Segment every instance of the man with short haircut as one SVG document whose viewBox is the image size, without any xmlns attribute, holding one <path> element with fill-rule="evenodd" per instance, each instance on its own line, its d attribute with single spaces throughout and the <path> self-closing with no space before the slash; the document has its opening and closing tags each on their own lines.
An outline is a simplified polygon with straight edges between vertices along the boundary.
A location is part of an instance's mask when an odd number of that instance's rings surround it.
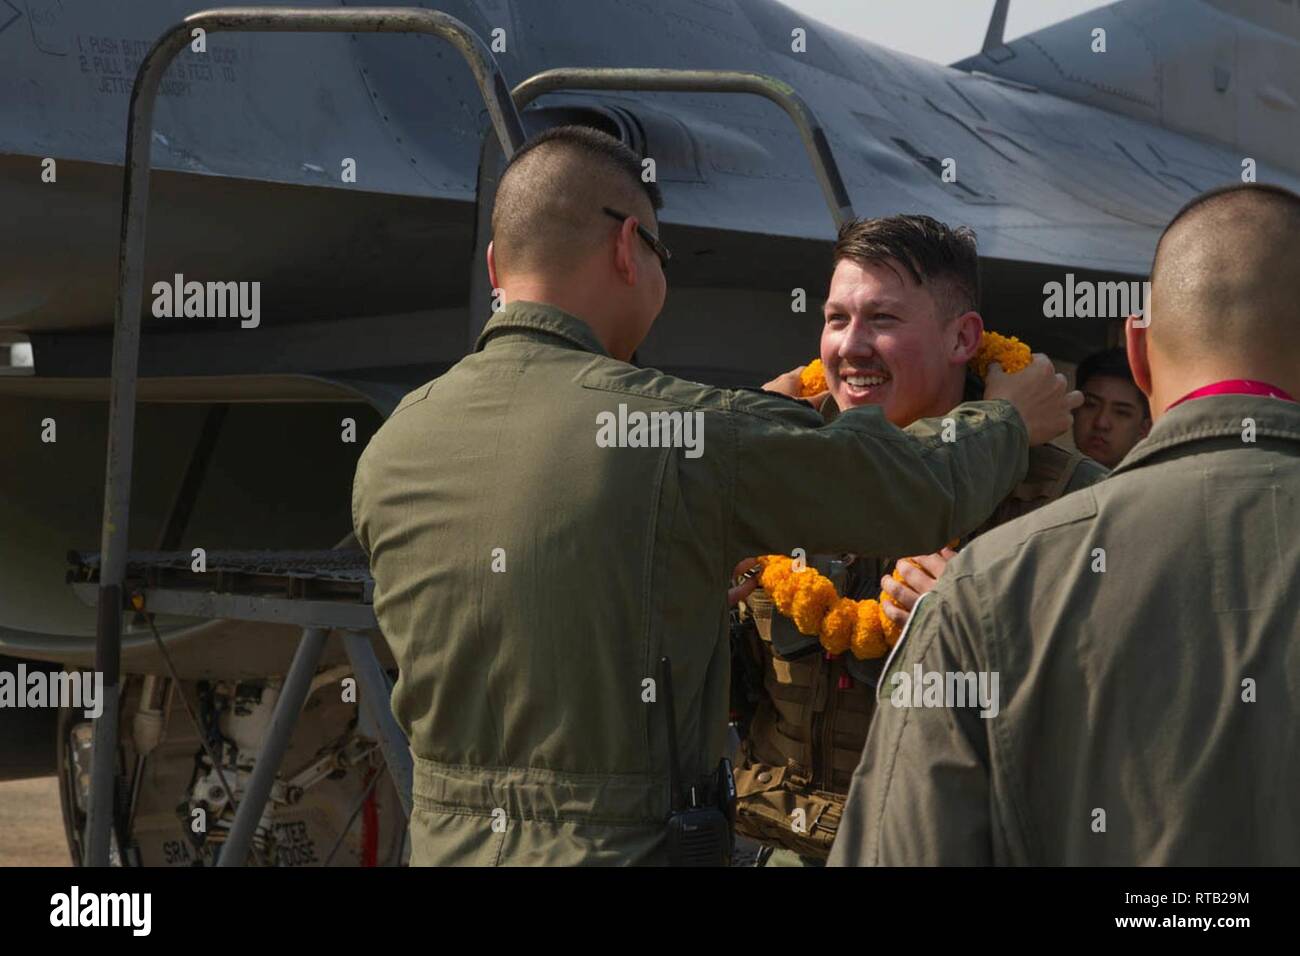
<svg viewBox="0 0 1300 956">
<path fill-rule="evenodd" d="M 1155 424 L 1107 480 L 985 534 L 951 562 L 933 590 L 920 599 L 881 682 L 877 714 L 855 777 L 831 863 L 878 865 L 1295 865 L 1300 863 L 1300 745 L 1300 589 L 1300 350 L 1300 272 L 1293 263 L 1300 236 L 1300 196 L 1278 187 L 1246 185 L 1204 193 L 1178 213 L 1156 246 L 1148 328 L 1127 320 L 1127 352 L 1135 383 L 1149 399 Z M 972 674 L 998 684 L 992 707 L 946 698 L 947 676 Z"/>
<path fill-rule="evenodd" d="M 841 228 L 832 256 L 833 268 L 819 353 L 830 391 L 821 410 L 829 422 L 844 410 L 875 406 L 900 429 L 925 418 L 940 418 L 962 402 L 980 399 L 984 386 L 967 367 L 981 341 L 979 260 L 974 232 L 964 227 L 953 228 L 922 214 L 850 221 Z M 790 620 L 774 614 L 769 623 L 760 617 L 739 633 L 740 674 L 747 674 L 753 714 L 737 774 L 738 832 L 774 850 L 761 852 L 768 865 L 820 864 L 827 859 L 874 709 L 874 694 L 884 657 L 859 661 L 851 651 L 835 656 L 824 653 L 817 638 L 800 636 Z M 839 585 L 840 596 L 874 600 L 883 589 L 896 603 L 883 605 L 885 613 L 901 626 L 918 595 L 931 587 L 954 552 L 947 550 L 896 562 L 904 583 L 890 577 L 895 561 L 861 554 L 817 555 L 810 562 Z M 1030 450 L 1028 473 L 974 533 L 1023 514 L 1104 477 L 1105 469 L 1077 454 L 1048 443 Z M 887 525 L 894 516 L 873 502 L 863 501 Z"/>
<path fill-rule="evenodd" d="M 1151 420 L 1146 398 L 1134 382 L 1123 349 L 1115 348 L 1090 355 L 1079 364 L 1075 378 L 1075 387 L 1084 394 L 1084 404 L 1074 413 L 1073 440 L 1079 450 L 1108 468 L 1114 468 L 1135 444 L 1149 433 Z"/>
<path fill-rule="evenodd" d="M 899 431 L 875 410 L 854 410 L 827 426 L 810 406 L 776 394 L 709 388 L 627 363 L 663 306 L 668 252 L 657 236 L 658 189 L 642 180 L 640 159 L 618 141 L 594 130 L 565 126 L 534 137 L 513 156 L 498 185 L 488 257 L 489 276 L 507 304 L 489 320 L 470 356 L 405 397 L 360 456 L 352 494 L 356 537 L 371 559 L 376 617 L 401 670 L 391 703 L 415 756 L 411 835 L 413 864 L 614 864 L 725 860 L 729 777 L 719 771 L 725 747 L 729 664 L 725 582 L 741 557 L 795 547 L 892 551 L 932 549 L 973 527 L 1025 472 L 1028 446 L 1068 428 L 1070 411 L 1082 399 L 1041 364 L 990 389 L 999 399 L 958 408 L 956 441 L 945 441 L 938 421 Z M 653 413 L 680 417 L 681 433 L 647 432 L 644 421 Z M 875 519 L 877 507 L 896 514 L 887 526 Z"/>
</svg>

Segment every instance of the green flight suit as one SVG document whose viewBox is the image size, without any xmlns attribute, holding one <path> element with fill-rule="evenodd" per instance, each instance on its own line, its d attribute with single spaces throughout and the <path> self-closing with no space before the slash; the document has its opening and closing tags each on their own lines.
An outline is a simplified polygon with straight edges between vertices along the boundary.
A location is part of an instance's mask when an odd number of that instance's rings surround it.
<svg viewBox="0 0 1300 956">
<path fill-rule="evenodd" d="M 748 658 L 751 687 L 743 688 L 758 697 L 736 769 L 737 833 L 777 848 L 767 865 L 825 862 L 836 835 L 852 775 L 860 759 L 875 705 L 876 686 L 884 659 L 856 662 L 849 653 L 832 657 L 819 649 L 791 660 L 783 659 L 749 616 L 742 643 L 732 651 Z M 1030 448 L 1028 474 L 973 534 L 977 535 L 1104 478 L 1109 472 L 1095 461 L 1050 443 Z M 840 594 L 860 600 L 878 598 L 881 578 L 891 573 L 897 558 L 874 559 L 850 555 L 811 555 L 808 561 L 821 569 L 836 557 L 847 566 Z M 983 382 L 969 372 L 963 397 L 966 402 L 983 398 Z M 799 634 L 789 619 L 776 614 L 769 624 L 797 642 Z M 821 409 L 824 420 L 832 421 L 841 411 L 828 396 Z M 804 826 L 796 830 L 792 823 L 795 810 L 803 809 Z"/>
<path fill-rule="evenodd" d="M 665 821 L 669 810 L 667 732 L 658 661 L 670 656 L 682 776 L 687 785 L 703 781 L 725 753 L 729 675 L 726 584 L 742 557 L 792 549 L 887 554 L 928 552 L 974 528 L 1026 473 L 1026 431 L 1017 411 L 1006 401 L 971 403 L 954 410 L 958 440 L 944 443 L 940 421 L 920 421 L 904 434 L 873 408 L 847 412 L 828 426 L 807 404 L 760 391 L 715 389 L 614 360 L 583 321 L 547 305 L 517 301 L 490 319 L 473 352 L 442 376 L 406 395 L 359 460 L 353 491 L 354 531 L 371 560 L 376 616 L 401 671 L 390 702 L 414 754 L 413 864 L 666 863 Z M 703 448 L 636 446 L 649 440 L 633 419 L 644 412 L 702 414 Z M 618 417 L 620 447 L 601 447 L 608 418 Z"/>
<path fill-rule="evenodd" d="M 920 601 L 880 684 L 877 709 L 831 856 L 831 865 L 1227 865 L 1300 863 L 1300 449 L 1300 405 L 1271 398 L 1224 394 L 1187 401 L 1168 412 L 1104 481 L 984 534 L 952 561 L 935 588 Z M 930 673 L 998 675 L 997 707 L 962 706 L 956 693 L 916 707 L 917 668 L 924 688 Z"/>
</svg>

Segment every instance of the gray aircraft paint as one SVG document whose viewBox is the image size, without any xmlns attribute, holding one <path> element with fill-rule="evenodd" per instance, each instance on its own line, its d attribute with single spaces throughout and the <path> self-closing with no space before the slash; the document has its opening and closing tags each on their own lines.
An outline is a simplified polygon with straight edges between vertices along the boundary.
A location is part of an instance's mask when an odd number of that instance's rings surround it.
<svg viewBox="0 0 1300 956">
<path fill-rule="evenodd" d="M 488 36 L 497 26 L 507 30 L 508 50 L 498 56 L 511 84 L 556 65 L 686 66 L 755 70 L 785 79 L 800 91 L 824 122 L 859 214 L 919 210 L 976 227 L 986 257 L 1130 273 L 1144 271 L 1163 220 L 1196 191 L 1240 177 L 1243 155 L 1259 160 L 1258 179 L 1300 186 L 1293 158 L 1300 138 L 1292 105 L 1300 96 L 1295 37 L 1296 4 L 1274 0 L 1134 0 L 1088 13 L 961 64 L 984 74 L 927 63 L 823 26 L 771 0 L 670 0 L 650 6 L 625 0 L 444 0 L 436 5 Z M 460 298 L 478 145 L 487 123 L 464 66 L 428 39 L 380 36 L 212 36 L 207 54 L 183 54 L 160 102 L 154 153 L 160 199 L 174 189 L 187 215 L 160 209 L 151 232 L 151 269 L 199 273 L 184 260 L 224 258 L 220 274 L 272 273 L 279 279 L 280 307 L 327 319 L 358 311 L 402 312 Z M 193 3 L 163 0 L 141 7 L 112 2 L 34 0 L 0 29 L 0 81 L 23 94 L 0 100 L 0 161 L 6 168 L 4 205 L 21 209 L 28 228 L 0 239 L 1 260 L 21 267 L 3 278 L 0 325 L 25 331 L 107 323 L 116 237 L 117 175 L 66 164 L 120 164 L 132 58 Z M 643 126 L 668 197 L 666 225 L 825 241 L 830 225 L 798 138 L 776 106 L 733 95 L 554 94 L 538 104 L 627 109 Z M 24 160 L 59 159 L 64 183 L 87 182 L 80 190 L 41 184 Z M 1229 64 L 1228 90 L 1215 91 L 1216 52 L 1244 45 L 1253 53 Z M 1092 25 L 1108 28 L 1108 53 L 1089 52 Z M 189 182 L 190 175 L 241 180 L 224 191 Z M 957 160 L 957 183 L 942 183 L 937 169 L 945 157 Z M 338 171 L 344 157 L 357 160 L 358 182 L 345 185 Z M 808 30 L 807 53 L 790 52 L 794 27 Z M 328 281 L 345 261 L 355 282 L 350 289 Z M 77 282 L 58 273 L 75 262 Z M 388 195 L 412 206 L 401 214 Z"/>
<path fill-rule="evenodd" d="M 189 402 L 294 402 L 292 416 L 273 429 L 246 415 L 226 424 L 229 459 L 193 519 L 204 546 L 329 547 L 346 529 L 346 507 L 328 509 L 351 469 L 336 453 L 338 415 L 389 410 L 405 389 L 438 373 L 469 348 L 468 296 L 475 174 L 486 117 L 462 63 L 431 41 L 407 37 L 213 35 L 206 56 L 184 55 L 158 107 L 147 278 L 191 277 L 263 282 L 262 321 L 255 331 L 203 320 L 147 320 L 142 353 L 140 451 L 133 547 L 151 546 L 201 417 Z M 449 0 L 436 4 L 488 37 L 496 25 L 507 30 L 508 50 L 498 57 L 512 85 L 551 66 L 650 66 L 753 70 L 787 80 L 820 116 L 859 214 L 921 211 L 976 227 L 985 259 L 988 324 L 1070 359 L 1104 342 L 1105 325 L 1043 320 L 1041 286 L 1067 273 L 1142 276 L 1167 216 L 1201 189 L 1240 180 L 1242 157 L 1258 159 L 1258 179 L 1300 188 L 1297 153 L 1296 3 L 1277 0 L 1129 0 L 1006 44 L 949 69 L 830 29 L 770 0 L 529 0 Z M 130 58 L 196 5 L 191 1 L 31 0 L 0 5 L 0 204 L 10 227 L 0 235 L 0 335 L 30 334 L 36 368 L 0 376 L 0 436 L 15 456 L 0 485 L 0 647 L 30 657 L 85 663 L 95 618 L 62 584 L 63 552 L 98 540 L 105 383 L 112 306 Z M 796 132 L 776 105 L 749 96 L 555 93 L 538 101 L 547 122 L 575 117 L 644 132 L 667 198 L 662 231 L 675 253 L 669 304 L 639 356 L 644 362 L 718 384 L 754 383 L 814 351 L 832 223 Z M 272 674 L 293 648 L 243 624 L 160 621 L 167 633 L 180 632 L 184 674 Z M 293 485 L 264 477 L 299 470 L 327 487 L 311 509 Z M 33 451 L 27 423 L 51 414 L 60 421 L 59 444 Z M 126 669 L 150 666 L 148 633 L 128 631 Z M 791 317 L 791 286 L 809 288 L 809 313 Z M 1229 68 L 1225 90 L 1215 50 L 1248 49 Z M 1089 52 L 1093 24 L 1108 27 L 1108 53 Z M 39 181 L 43 157 L 57 160 L 58 183 Z M 790 51 L 794 27 L 808 30 L 808 53 Z M 357 160 L 357 183 L 342 182 L 342 159 Z M 242 459 L 260 461 L 264 478 L 239 474 Z M 956 184 L 938 175 L 947 157 L 957 160 Z M 204 652 L 220 634 L 226 655 Z"/>
</svg>

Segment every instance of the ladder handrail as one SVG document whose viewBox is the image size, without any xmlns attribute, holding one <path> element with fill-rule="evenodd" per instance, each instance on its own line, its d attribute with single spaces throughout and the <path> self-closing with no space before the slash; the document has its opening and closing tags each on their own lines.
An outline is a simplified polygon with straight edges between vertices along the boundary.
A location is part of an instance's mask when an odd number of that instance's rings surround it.
<svg viewBox="0 0 1300 956">
<path fill-rule="evenodd" d="M 176 55 L 192 42 L 194 29 L 206 32 L 423 33 L 448 41 L 468 63 L 506 156 L 510 156 L 523 142 L 523 128 L 498 64 L 482 38 L 464 23 L 440 11 L 394 7 L 319 9 L 272 7 L 231 7 L 199 11 L 175 24 L 160 36 L 139 65 L 129 103 L 110 392 L 110 403 L 101 551 L 103 557 L 97 607 L 96 670 L 103 674 L 105 706 L 94 727 L 91 797 L 83 859 L 91 866 L 106 866 L 109 860 L 119 707 L 122 598 L 129 517 L 143 291 L 143 276 L 154 108 L 161 77 Z"/>
<path fill-rule="evenodd" d="M 850 198 L 822 125 L 816 114 L 791 85 L 777 78 L 753 72 L 640 68 L 558 68 L 541 72 L 520 83 L 513 91 L 514 102 L 520 113 L 540 95 L 561 90 L 637 90 L 641 91 L 746 93 L 763 97 L 777 104 L 787 113 L 798 129 L 837 227 L 855 216 Z"/>
<path fill-rule="evenodd" d="M 788 83 L 767 75 L 752 72 L 642 68 L 555 68 L 538 73 L 517 85 L 511 94 L 520 113 L 537 98 L 547 93 L 574 90 L 599 90 L 744 93 L 763 97 L 782 107 L 798 129 L 837 228 L 856 216 L 841 174 L 822 125 L 814 111 Z M 476 204 L 476 239 L 471 261 L 469 342 L 471 347 L 487 320 L 491 291 L 484 264 L 490 233 L 490 213 L 496 190 L 496 170 L 500 160 L 487 140 L 480 158 Z"/>
</svg>

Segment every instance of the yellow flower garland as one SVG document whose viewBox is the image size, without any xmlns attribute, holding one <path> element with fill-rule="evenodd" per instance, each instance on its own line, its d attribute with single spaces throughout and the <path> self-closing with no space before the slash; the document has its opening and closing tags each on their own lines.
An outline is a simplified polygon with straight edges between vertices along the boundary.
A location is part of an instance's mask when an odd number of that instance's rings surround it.
<svg viewBox="0 0 1300 956">
<path fill-rule="evenodd" d="M 886 615 L 883 605 L 897 603 L 883 590 L 877 600 L 868 599 L 860 601 L 839 596 L 832 582 L 810 566 L 796 572 L 791 558 L 781 555 L 765 555 L 758 558 L 762 566 L 760 584 L 770 597 L 777 611 L 792 619 L 801 634 L 818 636 L 827 653 L 838 655 L 850 650 L 859 661 L 883 657 L 898 641 L 903 628 Z M 997 361 L 1006 373 L 1017 373 L 1031 363 L 1031 350 L 1017 338 L 984 331 L 977 354 L 968 364 L 981 379 L 985 378 L 990 364 Z M 807 365 L 801 374 L 801 394 L 806 397 L 827 391 L 823 365 L 818 358 Z M 902 575 L 895 568 L 892 577 L 901 583 Z"/>
</svg>

